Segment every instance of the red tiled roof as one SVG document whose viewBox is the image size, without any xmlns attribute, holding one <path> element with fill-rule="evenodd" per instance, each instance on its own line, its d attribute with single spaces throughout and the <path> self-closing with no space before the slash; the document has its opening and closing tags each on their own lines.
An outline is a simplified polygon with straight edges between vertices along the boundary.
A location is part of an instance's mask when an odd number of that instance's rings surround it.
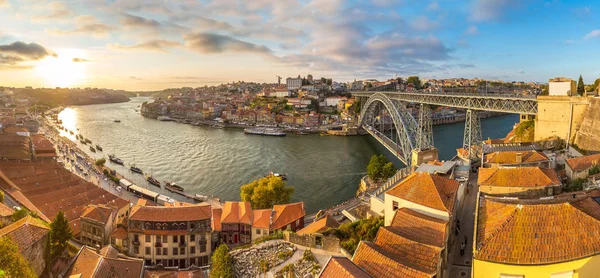
<svg viewBox="0 0 600 278">
<path fill-rule="evenodd" d="M 452 213 L 454 209 L 456 195 L 459 185 L 458 181 L 424 172 L 415 172 L 404 179 L 404 180 L 385 193 L 399 198 L 405 200 L 435 209 Z"/>
<path fill-rule="evenodd" d="M 18 221 L 11 224 L 1 229 L 0 230 L 0 237 L 7 236 L 11 238 L 17 245 L 20 252 L 29 248 L 34 244 L 41 240 L 49 233 L 50 229 L 45 223 L 38 219 L 30 216 L 26 216 Z"/>
<path fill-rule="evenodd" d="M 414 269 L 409 268 L 400 263 L 403 259 L 393 254 L 386 251 L 382 248 L 370 242 L 361 241 L 357 249 L 353 258 L 353 263 L 365 270 L 368 273 L 374 277 L 383 278 L 396 278 L 400 277 L 407 278 L 428 278 L 432 277 L 430 274 Z"/>
<path fill-rule="evenodd" d="M 441 257 L 442 248 L 435 246 L 428 245 L 415 241 L 411 240 L 400 235 L 400 228 L 392 227 L 381 227 L 378 232 L 374 243 L 386 251 L 397 256 L 396 261 L 407 268 L 421 272 L 430 274 L 432 277 L 437 271 L 437 267 Z"/>
<path fill-rule="evenodd" d="M 123 240 L 127 239 L 127 230 L 122 227 L 117 227 L 111 235 L 111 236 L 109 237 Z"/>
<path fill-rule="evenodd" d="M 443 247 L 446 245 L 446 234 L 448 222 L 416 212 L 407 208 L 399 208 L 396 212 L 390 226 L 396 228 L 395 232 L 400 235 L 408 239 L 432 246 Z"/>
<path fill-rule="evenodd" d="M 592 198 L 593 194 L 584 198 L 551 200 L 538 200 L 534 203 L 525 201 L 494 200 L 489 198 L 480 198 L 479 211 L 476 232 L 476 250 L 473 257 L 480 260 L 509 264 L 528 265 L 550 264 L 574 260 L 600 254 L 600 206 L 597 201 Z"/>
<path fill-rule="evenodd" d="M 319 276 L 321 278 L 368 278 L 372 277 L 367 273 L 357 266 L 350 260 L 345 257 L 331 257 L 329 261 L 326 264 Z"/>
<path fill-rule="evenodd" d="M 88 246 L 82 246 L 80 251 L 77 255 L 75 259 L 66 272 L 64 277 L 70 277 L 74 275 L 81 275 L 80 278 L 110 278 L 133 277 L 141 277 L 144 270 L 144 263 L 142 259 L 126 258 L 106 257 L 96 252 Z"/>
<path fill-rule="evenodd" d="M 212 209 L 212 217 L 211 222 L 212 230 L 217 231 L 221 231 L 221 221 L 222 209 L 220 208 L 216 208 Z"/>
<path fill-rule="evenodd" d="M 252 220 L 253 214 L 250 202 L 231 202 L 227 201 L 223 206 L 221 218 L 221 223 L 240 223 L 250 225 L 252 225 Z"/>
<path fill-rule="evenodd" d="M 270 219 L 272 211 L 271 209 L 263 209 L 261 210 L 254 210 L 253 213 L 253 220 L 252 227 L 256 228 L 269 229 L 270 227 Z"/>
<path fill-rule="evenodd" d="M 322 218 L 310 224 L 297 232 L 298 235 L 310 234 L 322 232 L 327 230 L 331 228 L 336 228 L 340 226 L 340 223 L 338 222 L 332 217 L 328 214 L 327 214 Z"/>
<path fill-rule="evenodd" d="M 279 205 L 275 205 L 273 208 L 274 214 L 271 225 L 271 229 L 275 230 L 280 229 L 293 222 L 304 217 L 305 216 L 304 203 L 302 202 L 298 202 L 296 203 L 287 204 Z"/>
<path fill-rule="evenodd" d="M 111 214 L 115 212 L 115 209 L 101 205 L 90 205 L 84 210 L 80 217 L 84 218 L 83 217 L 91 219 L 99 222 L 105 224 L 109 221 Z"/>
<path fill-rule="evenodd" d="M 542 169 L 538 167 L 518 167 L 514 168 L 479 168 L 478 185 L 489 186 L 516 187 L 538 187 L 554 186 L 562 184 L 556 172 L 552 169 Z"/>
<path fill-rule="evenodd" d="M 580 171 L 587 170 L 600 163 L 600 154 L 595 154 L 593 155 L 582 156 L 580 157 L 567 159 L 566 163 L 567 163 L 570 168 L 574 171 L 578 172 Z"/>
<path fill-rule="evenodd" d="M 496 152 L 485 155 L 484 159 L 486 163 L 510 164 L 529 163 L 541 162 L 545 161 L 549 161 L 549 159 L 544 153 L 533 150 L 528 151 L 516 151 Z M 518 162 L 517 159 L 518 154 L 521 154 L 521 162 Z"/>
<path fill-rule="evenodd" d="M 169 207 L 149 206 L 134 206 L 131 211 L 130 220 L 149 221 L 162 221 L 166 222 L 175 221 L 189 221 L 210 219 L 212 214 L 210 205 L 196 205 L 192 206 Z"/>
<path fill-rule="evenodd" d="M 12 216 L 12 215 L 15 211 L 11 208 L 10 208 L 3 203 L 0 202 L 0 217 L 8 217 Z"/>
</svg>

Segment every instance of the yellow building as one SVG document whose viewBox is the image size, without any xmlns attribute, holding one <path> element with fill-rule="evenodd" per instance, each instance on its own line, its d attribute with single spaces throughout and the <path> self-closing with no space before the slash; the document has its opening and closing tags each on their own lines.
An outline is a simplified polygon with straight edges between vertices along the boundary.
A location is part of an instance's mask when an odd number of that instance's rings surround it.
<svg viewBox="0 0 600 278">
<path fill-rule="evenodd" d="M 512 200 L 483 197 L 479 199 L 475 226 L 472 277 L 538 278 L 576 278 L 599 277 L 600 271 L 600 205 L 597 199 L 600 194 L 599 190 L 575 197 L 569 194 L 549 200 Z"/>
</svg>

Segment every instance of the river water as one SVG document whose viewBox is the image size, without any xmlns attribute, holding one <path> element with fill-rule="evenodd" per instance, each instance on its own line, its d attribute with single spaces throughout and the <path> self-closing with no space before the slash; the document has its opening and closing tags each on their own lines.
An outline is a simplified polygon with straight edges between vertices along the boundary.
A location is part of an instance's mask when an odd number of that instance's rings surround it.
<svg viewBox="0 0 600 278">
<path fill-rule="evenodd" d="M 152 100 L 144 97 L 137 97 L 126 103 L 90 105 L 66 108 L 58 115 L 65 127 L 74 131 L 78 128 L 82 135 L 103 148 L 104 152 L 93 153 L 84 145 L 85 152 L 94 157 L 99 158 L 113 153 L 125 161 L 125 167 L 107 162 L 109 166 L 137 184 L 166 195 L 173 195 L 146 182 L 143 176 L 130 172 L 127 166 L 133 162 L 147 173 L 152 173 L 154 177 L 161 181 L 173 180 L 185 188 L 186 192 L 217 196 L 224 200 L 239 200 L 239 187 L 272 171 L 288 174 L 288 184 L 296 188 L 291 201 L 304 201 L 307 213 L 312 213 L 347 200 L 355 194 L 361 177 L 366 174 L 366 165 L 373 154 L 383 153 L 395 162 L 398 167 L 402 167 L 401 163 L 369 136 L 344 137 L 311 135 L 306 136 L 291 134 L 286 137 L 274 137 L 246 135 L 239 129 L 220 129 L 159 121 L 143 117 L 135 111 L 142 102 Z M 434 141 L 440 152 L 440 159 L 451 159 L 462 144 L 464 123 L 434 126 Z M 507 115 L 482 120 L 484 138 L 504 137 L 519 119 L 519 115 Z M 119 119 L 122 123 L 115 123 L 114 119 Z"/>
</svg>

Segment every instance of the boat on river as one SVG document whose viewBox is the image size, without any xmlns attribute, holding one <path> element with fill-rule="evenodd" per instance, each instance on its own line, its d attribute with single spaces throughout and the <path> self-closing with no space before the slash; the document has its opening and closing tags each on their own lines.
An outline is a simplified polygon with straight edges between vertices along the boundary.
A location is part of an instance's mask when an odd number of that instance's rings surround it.
<svg viewBox="0 0 600 278">
<path fill-rule="evenodd" d="M 286 133 L 282 130 L 274 128 L 245 128 L 244 130 L 245 134 L 259 135 L 268 136 L 277 136 L 281 137 L 286 136 Z"/>
<path fill-rule="evenodd" d="M 95 153 L 96 151 L 96 149 L 92 146 L 89 147 L 90 151 L 91 151 Z"/>
<path fill-rule="evenodd" d="M 300 131 L 296 132 L 297 135 L 308 135 L 308 133 Z"/>
<path fill-rule="evenodd" d="M 116 123 L 120 123 L 121 121 L 117 119 L 113 121 Z"/>
<path fill-rule="evenodd" d="M 184 188 L 176 184 L 175 182 L 171 181 L 169 182 L 165 182 L 165 186 L 167 189 L 168 190 L 172 192 L 177 191 L 183 192 L 184 190 Z"/>
<path fill-rule="evenodd" d="M 103 151 L 103 150 L 97 143 L 96 145 L 96 149 L 99 151 Z"/>
<path fill-rule="evenodd" d="M 146 179 L 149 183 L 159 187 L 161 187 L 161 183 L 151 175 L 150 175 L 146 177 Z"/>
<path fill-rule="evenodd" d="M 123 160 L 122 160 L 114 155 L 115 154 L 111 154 L 110 156 L 109 154 L 109 160 L 112 162 L 116 164 L 123 165 L 124 165 L 124 164 Z"/>
<path fill-rule="evenodd" d="M 131 164 L 130 166 L 130 170 L 133 172 L 140 174 L 143 174 L 143 170 L 140 168 L 136 166 L 134 165 L 136 164 Z"/>
<path fill-rule="evenodd" d="M 265 175 L 265 177 L 269 177 L 271 176 L 275 177 L 279 177 L 283 180 L 287 180 L 287 174 L 281 174 L 273 172 L 269 172 L 269 173 Z"/>
</svg>

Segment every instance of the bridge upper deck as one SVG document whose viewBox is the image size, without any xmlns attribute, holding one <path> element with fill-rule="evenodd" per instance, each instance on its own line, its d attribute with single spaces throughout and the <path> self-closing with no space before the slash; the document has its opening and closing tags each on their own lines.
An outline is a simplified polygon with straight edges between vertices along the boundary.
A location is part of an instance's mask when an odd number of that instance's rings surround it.
<svg viewBox="0 0 600 278">
<path fill-rule="evenodd" d="M 358 97 L 369 97 L 377 92 L 385 95 L 390 99 L 402 101 L 454 107 L 468 109 L 491 111 L 510 113 L 536 115 L 538 106 L 536 97 L 532 96 L 530 97 L 526 96 L 503 94 L 459 94 L 455 93 L 425 92 L 386 92 L 366 91 L 364 92 L 352 92 L 353 96 Z"/>
</svg>

